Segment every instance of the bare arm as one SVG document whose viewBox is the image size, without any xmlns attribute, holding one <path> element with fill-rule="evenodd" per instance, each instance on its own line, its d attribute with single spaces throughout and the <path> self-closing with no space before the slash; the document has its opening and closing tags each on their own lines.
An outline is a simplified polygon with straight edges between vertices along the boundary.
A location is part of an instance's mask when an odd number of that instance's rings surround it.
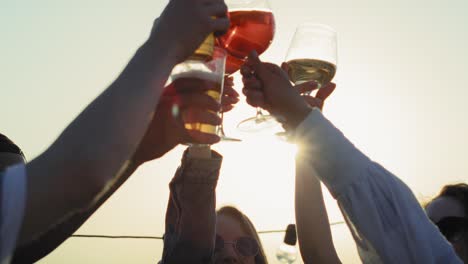
<svg viewBox="0 0 468 264">
<path fill-rule="evenodd" d="M 296 162 L 295 209 L 296 217 L 296 225 L 301 255 L 305 263 L 341 263 L 334 248 L 331 231 L 322 193 L 320 181 L 315 177 L 313 168 L 309 166 L 307 160 L 302 159 L 299 153 Z"/>
<path fill-rule="evenodd" d="M 104 194 L 93 204 L 85 210 L 76 212 L 64 221 L 54 226 L 35 240 L 21 246 L 16 249 L 12 263 L 32 263 L 37 261 L 48 254 L 56 248 L 75 232 L 84 222 L 88 220 L 99 207 L 119 188 L 142 163 L 155 159 L 160 157 L 180 143 L 188 141 L 195 141 L 205 144 L 211 144 L 218 141 L 219 137 L 209 134 L 203 134 L 197 135 L 197 138 L 190 137 L 184 126 L 184 122 L 172 114 L 172 109 L 175 102 L 196 121 L 217 125 L 221 118 L 211 112 L 218 111 L 219 106 L 214 99 L 192 87 L 183 94 L 173 92 L 173 86 L 169 85 L 164 90 L 155 112 L 155 115 L 136 151 L 132 159 L 133 160 L 124 172 L 110 183 L 106 189 Z M 238 94 L 232 89 L 232 82 L 225 82 L 223 105 L 228 111 L 237 100 Z M 209 159 L 211 156 L 211 152 L 208 147 L 206 152 Z M 191 147 L 191 156 L 204 153 L 195 153 Z M 205 109 L 209 112 L 193 111 L 197 109 Z"/>
<path fill-rule="evenodd" d="M 120 177 L 116 178 L 114 182 L 108 190 L 97 201 L 84 211 L 77 211 L 64 221 L 57 224 L 47 231 L 35 239 L 17 247 L 14 253 L 11 263 L 35 263 L 47 255 L 58 247 L 82 226 L 94 213 L 129 177 L 135 171 L 137 167 L 135 164 L 131 164 Z"/>
<path fill-rule="evenodd" d="M 304 119 L 313 107 L 322 108 L 325 101 L 335 88 L 333 83 L 327 84 L 318 91 L 315 97 L 309 96 L 300 97 L 300 93 L 317 89 L 317 83 L 309 82 L 292 87 L 285 72 L 289 72 L 287 64 L 283 63 L 282 69 L 275 65 L 266 63 L 261 63 L 256 54 L 251 54 L 241 70 L 243 77 L 244 87 L 243 91 L 249 104 L 265 108 L 273 113 L 283 117 L 283 126 L 291 134 Z M 299 151 L 296 160 L 296 176 L 295 199 L 296 226 L 301 254 L 305 263 L 340 263 L 334 247 L 327 213 L 323 199 L 320 182 L 315 178 L 314 167 L 310 166 L 307 154 L 302 148 L 302 142 L 296 142 L 299 146 Z"/>
<path fill-rule="evenodd" d="M 213 0 L 208 3 L 201 0 L 171 0 L 156 24 L 149 40 L 141 47 L 117 80 L 94 101 L 71 123 L 47 151 L 27 165 L 28 184 L 25 214 L 18 243 L 21 244 L 33 238 L 78 209 L 84 208 L 97 199 L 109 181 L 120 174 L 127 166 L 126 162 L 135 151 L 150 122 L 167 78 L 175 64 L 184 60 L 198 47 L 210 32 L 223 31 L 229 27 L 229 20 L 225 17 L 227 8 L 223 0 Z"/>
<path fill-rule="evenodd" d="M 126 162 L 134 152 L 150 121 L 163 87 L 170 72 L 176 62 L 162 53 L 163 47 L 151 39 L 141 47 L 117 80 L 94 101 L 71 123 L 54 143 L 44 153 L 27 165 L 28 182 L 26 208 L 19 243 L 29 240 L 75 210 L 86 207 L 96 196 L 108 182 L 125 169 Z"/>
</svg>

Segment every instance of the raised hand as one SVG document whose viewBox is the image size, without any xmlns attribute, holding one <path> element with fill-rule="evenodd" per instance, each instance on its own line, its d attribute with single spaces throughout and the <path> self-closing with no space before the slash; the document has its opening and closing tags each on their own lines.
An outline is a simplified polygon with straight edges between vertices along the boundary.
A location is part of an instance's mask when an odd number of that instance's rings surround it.
<svg viewBox="0 0 468 264">
<path fill-rule="evenodd" d="M 243 78 L 244 87 L 243 92 L 247 97 L 247 102 L 253 106 L 258 106 L 267 110 L 278 118 L 278 120 L 288 127 L 296 127 L 305 117 L 309 113 L 310 109 L 306 102 L 302 99 L 299 92 L 294 89 L 287 76 L 281 68 L 274 64 L 261 62 L 254 51 L 248 58 L 245 64 L 242 66 L 241 71 Z"/>
<path fill-rule="evenodd" d="M 256 107 L 262 107 L 278 117 L 279 120 L 288 128 L 295 128 L 307 115 L 312 107 L 322 108 L 325 99 L 333 92 L 335 85 L 329 84 L 319 90 L 316 97 L 308 96 L 301 96 L 301 93 L 317 89 L 317 85 L 313 82 L 309 82 L 293 87 L 288 78 L 286 72 L 275 64 L 261 62 L 256 54 L 252 53 L 241 69 L 244 86 L 243 92 L 246 96 L 249 104 Z"/>
<path fill-rule="evenodd" d="M 317 89 L 318 85 L 315 81 L 309 81 L 311 82 L 306 82 L 295 86 L 295 89 L 299 92 L 309 105 L 311 107 L 316 107 L 323 110 L 324 103 L 327 98 L 332 94 L 336 87 L 336 84 L 331 82 L 327 84 L 325 84 L 322 88 L 318 90 L 315 97 L 307 94 L 316 89 Z M 287 73 L 289 67 L 287 63 L 282 63 L 281 67 L 283 71 Z"/>
<path fill-rule="evenodd" d="M 151 39 L 158 42 L 164 42 L 168 43 L 167 47 L 169 52 L 176 58 L 177 62 L 182 62 L 194 52 L 211 32 L 217 33 L 218 35 L 223 33 L 229 28 L 229 20 L 227 17 L 227 7 L 223 0 L 170 0 L 160 17 L 155 21 L 152 32 Z"/>
<path fill-rule="evenodd" d="M 239 101 L 237 92 L 233 88 L 232 78 L 226 77 L 221 105 L 212 98 L 201 91 L 198 85 L 188 84 L 181 89 L 176 90 L 173 84 L 166 87 L 158 105 L 151 123 L 133 158 L 135 163 L 140 164 L 160 157 L 175 147 L 179 144 L 189 142 L 196 142 L 202 144 L 212 144 L 217 143 L 220 139 L 217 135 L 209 134 L 193 130 L 185 130 L 184 123 L 202 123 L 214 125 L 220 125 L 221 119 L 214 113 L 220 110 L 226 112 L 231 110 L 235 104 Z"/>
<path fill-rule="evenodd" d="M 233 88 L 234 84 L 234 80 L 232 76 L 226 76 L 224 80 L 224 85 L 222 101 L 222 112 L 227 112 L 233 109 L 234 105 L 239 102 L 239 95 L 237 91 Z"/>
</svg>

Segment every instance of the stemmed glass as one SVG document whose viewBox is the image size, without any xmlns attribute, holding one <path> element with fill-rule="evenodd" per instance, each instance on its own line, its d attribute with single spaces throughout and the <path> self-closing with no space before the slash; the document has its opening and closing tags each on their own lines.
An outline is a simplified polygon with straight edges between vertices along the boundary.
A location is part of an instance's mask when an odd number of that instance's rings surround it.
<svg viewBox="0 0 468 264">
<path fill-rule="evenodd" d="M 313 81 L 317 83 L 319 89 L 331 81 L 336 73 L 337 57 L 337 35 L 335 30 L 330 27 L 325 25 L 307 22 L 298 26 L 291 43 L 286 58 L 288 75 L 290 80 L 295 85 L 299 85 L 306 82 Z M 289 137 L 286 132 L 279 132 L 275 134 L 285 140 Z M 303 94 L 309 95 L 310 91 Z"/>
<path fill-rule="evenodd" d="M 275 32 L 275 22 L 273 14 L 267 0 L 226 0 L 225 2 L 228 6 L 231 25 L 227 33 L 218 38 L 218 45 L 226 50 L 228 53 L 226 64 L 226 74 L 232 74 L 239 70 L 249 53 L 254 50 L 260 55 L 269 47 L 273 39 Z M 275 124 L 274 118 L 268 116 L 264 116 L 260 109 L 257 107 L 257 115 L 241 122 L 238 126 L 241 130 L 256 130 L 258 126 L 267 124 L 267 121 L 273 121 Z"/>
<path fill-rule="evenodd" d="M 307 22 L 299 25 L 296 31 L 286 57 L 286 61 L 288 65 L 288 75 L 291 81 L 296 85 L 311 81 L 317 82 L 319 90 L 324 85 L 330 82 L 333 78 L 336 72 L 337 58 L 337 35 L 335 30 L 328 26 L 324 25 L 311 23 Z"/>
</svg>

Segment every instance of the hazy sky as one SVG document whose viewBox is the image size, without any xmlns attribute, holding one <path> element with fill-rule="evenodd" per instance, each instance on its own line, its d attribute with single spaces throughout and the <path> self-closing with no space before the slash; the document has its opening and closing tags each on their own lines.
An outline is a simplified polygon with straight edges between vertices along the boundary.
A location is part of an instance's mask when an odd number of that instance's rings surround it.
<svg viewBox="0 0 468 264">
<path fill-rule="evenodd" d="M 468 180 L 468 163 L 465 158 L 468 145 L 468 106 L 465 102 L 468 97 L 468 48 L 468 2 L 460 0 L 434 1 L 380 1 L 370 0 L 350 1 L 338 0 L 322 1 L 300 0 L 292 1 L 270 0 L 277 23 L 275 40 L 262 59 L 278 63 L 283 60 L 297 23 L 309 20 L 330 25 L 338 31 L 338 69 L 335 81 L 339 86 L 326 105 L 325 114 L 366 154 L 403 179 L 421 199 L 432 197 L 443 184 Z M 0 130 L 18 143 L 30 160 L 42 152 L 74 117 L 114 79 L 138 47 L 146 38 L 154 20 L 161 12 L 167 1 L 44 1 L 0 1 L 0 85 L 1 93 Z M 218 188 L 219 204 L 234 204 L 249 215 L 259 230 L 282 229 L 293 220 L 294 147 L 278 141 L 268 133 L 260 135 L 245 135 L 234 130 L 237 122 L 254 114 L 254 110 L 243 103 L 225 117 L 227 134 L 244 138 L 244 143 L 219 143 L 215 148 L 225 156 L 222 173 Z M 168 183 L 179 162 L 183 148 L 178 148 L 159 160 L 144 166 L 78 232 L 84 234 L 135 235 L 161 235 L 164 229 L 163 221 L 168 195 Z M 162 243 L 157 241 L 84 239 L 73 238 L 40 263 L 153 263 L 160 258 Z M 358 263 L 355 247 L 345 226 L 333 227 L 335 243 L 344 263 Z M 281 235 L 262 235 L 269 256 L 273 255 L 282 238 Z M 341 220 L 334 201 L 327 198 L 332 222 Z"/>
</svg>

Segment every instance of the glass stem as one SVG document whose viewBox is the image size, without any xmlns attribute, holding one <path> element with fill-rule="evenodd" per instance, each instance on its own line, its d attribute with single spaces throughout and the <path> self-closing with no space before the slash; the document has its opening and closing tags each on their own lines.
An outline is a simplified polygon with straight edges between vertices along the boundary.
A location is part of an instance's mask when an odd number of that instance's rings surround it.
<svg viewBox="0 0 468 264">
<path fill-rule="evenodd" d="M 221 138 L 225 137 L 225 134 L 223 126 L 223 117 L 224 115 L 222 111 L 220 114 L 221 122 L 221 124 L 219 126 L 219 133 Z"/>
<path fill-rule="evenodd" d="M 263 115 L 264 116 L 262 111 L 260 107 L 257 107 L 256 110 L 256 119 L 263 119 Z"/>
<path fill-rule="evenodd" d="M 307 91 L 303 93 L 303 95 L 310 96 L 312 92 L 313 91 Z M 321 88 L 321 84 L 319 82 L 317 85 L 317 90 Z"/>
</svg>

